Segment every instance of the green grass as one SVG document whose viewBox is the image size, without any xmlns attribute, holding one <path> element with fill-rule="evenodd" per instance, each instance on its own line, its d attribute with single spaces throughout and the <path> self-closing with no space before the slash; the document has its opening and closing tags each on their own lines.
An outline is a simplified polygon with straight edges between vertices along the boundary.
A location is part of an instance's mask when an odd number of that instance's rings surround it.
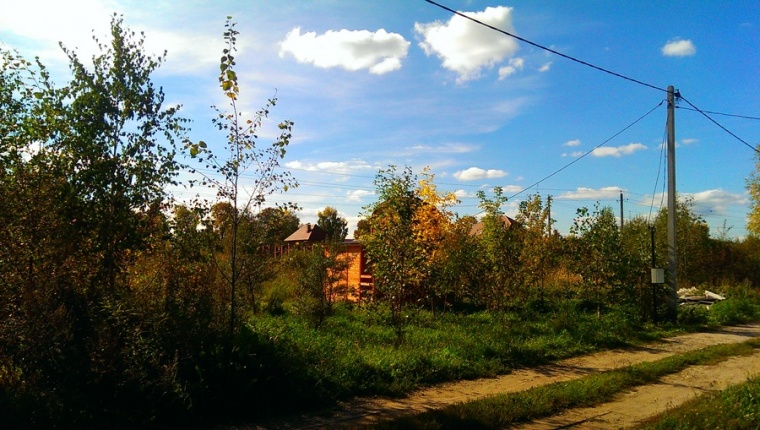
<svg viewBox="0 0 760 430">
<path fill-rule="evenodd" d="M 596 315 L 575 311 L 569 316 L 573 321 L 572 325 L 562 324 L 561 311 L 528 317 L 511 314 L 502 315 L 483 312 L 465 315 L 447 314 L 433 316 L 427 311 L 415 311 L 409 315 L 409 322 L 404 329 L 404 341 L 395 347 L 396 334 L 390 326 L 383 323 L 381 314 L 360 309 L 340 309 L 318 330 L 313 329 L 303 320 L 290 315 L 253 317 L 251 332 L 259 344 L 272 344 L 275 359 L 287 374 L 281 375 L 282 382 L 292 388 L 290 400 L 297 399 L 299 394 L 308 394 L 307 402 L 316 397 L 326 401 L 358 395 L 375 394 L 399 396 L 422 386 L 450 380 L 469 379 L 507 373 L 516 368 L 532 366 L 599 350 L 652 340 L 679 331 L 673 328 L 669 331 L 632 322 L 627 316 L 612 312 L 598 319 Z"/>
<path fill-rule="evenodd" d="M 689 430 L 698 428 L 711 429 L 760 429 L 760 377 L 756 377 L 745 383 L 730 387 L 720 392 L 706 395 L 699 397 L 646 422 L 638 428 L 645 429 L 668 430 Z"/>
<path fill-rule="evenodd" d="M 700 364 L 712 364 L 726 359 L 732 356 L 751 354 L 756 348 L 760 348 L 760 340 L 751 340 L 740 344 L 719 345 L 670 357 L 649 363 L 644 363 L 589 376 L 572 381 L 556 383 L 531 389 L 521 392 L 498 395 L 479 400 L 453 405 L 443 409 L 396 419 L 379 425 L 379 428 L 390 429 L 400 428 L 409 429 L 482 428 L 501 428 L 540 417 L 552 415 L 568 408 L 593 406 L 610 400 L 618 393 L 629 388 L 654 382 L 666 375 L 678 372 L 689 366 Z"/>
</svg>

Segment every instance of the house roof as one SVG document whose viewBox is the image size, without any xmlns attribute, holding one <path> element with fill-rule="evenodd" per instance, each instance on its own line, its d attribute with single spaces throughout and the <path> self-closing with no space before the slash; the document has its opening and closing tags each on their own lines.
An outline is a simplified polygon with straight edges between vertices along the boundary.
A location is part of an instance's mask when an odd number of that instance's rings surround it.
<svg viewBox="0 0 760 430">
<path fill-rule="evenodd" d="M 472 236 L 476 236 L 482 234 L 484 227 L 484 223 L 485 222 L 481 221 L 473 225 L 469 233 Z M 517 224 L 517 221 L 505 215 L 501 215 L 501 219 L 507 229 L 508 229 L 513 225 Z"/>
<path fill-rule="evenodd" d="M 326 233 L 320 226 L 308 223 L 298 227 L 300 228 L 283 240 L 286 242 L 315 242 L 324 241 L 326 238 Z"/>
</svg>

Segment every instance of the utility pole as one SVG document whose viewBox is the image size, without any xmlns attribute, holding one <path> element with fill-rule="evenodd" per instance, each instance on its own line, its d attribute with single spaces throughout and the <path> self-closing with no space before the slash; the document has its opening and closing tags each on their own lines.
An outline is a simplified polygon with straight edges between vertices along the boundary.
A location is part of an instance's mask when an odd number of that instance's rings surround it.
<svg viewBox="0 0 760 430">
<path fill-rule="evenodd" d="M 548 232 L 548 236 L 551 237 L 552 235 L 552 227 L 551 208 L 552 198 L 550 194 L 548 197 L 547 195 L 547 216 Z"/>
<path fill-rule="evenodd" d="M 668 215 L 667 224 L 668 246 L 668 275 L 667 279 L 668 289 L 668 320 L 675 321 L 677 317 L 677 303 L 678 299 L 677 292 L 677 253 L 676 232 L 677 218 L 676 214 L 677 206 L 676 202 L 675 143 L 675 113 L 675 92 L 673 86 L 668 86 L 667 91 L 667 159 L 668 181 Z"/>
<path fill-rule="evenodd" d="M 621 232 L 624 226 L 624 217 L 623 198 L 623 193 L 621 190 L 620 195 L 620 228 Z"/>
</svg>

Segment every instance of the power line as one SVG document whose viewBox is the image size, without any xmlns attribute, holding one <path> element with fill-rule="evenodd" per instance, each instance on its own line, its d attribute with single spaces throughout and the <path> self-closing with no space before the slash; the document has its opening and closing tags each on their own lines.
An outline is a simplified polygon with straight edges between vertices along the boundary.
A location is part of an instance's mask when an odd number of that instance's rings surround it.
<svg viewBox="0 0 760 430">
<path fill-rule="evenodd" d="M 538 48 L 599 71 L 636 83 L 640 85 L 664 92 L 668 90 L 656 86 L 615 72 L 595 65 L 531 41 L 480 21 L 465 14 L 454 10 L 431 0 L 424 0 L 427 2 L 445 10 L 483 26 L 513 38 Z"/>
<path fill-rule="evenodd" d="M 579 161 L 624 132 L 648 116 L 663 104 L 665 101 L 660 101 L 657 105 L 645 114 L 634 121 L 598 145 L 564 166 L 519 192 L 509 197 L 511 199 L 521 194 L 527 190 L 550 178 L 564 170 Z"/>
<path fill-rule="evenodd" d="M 725 116 L 745 119 L 756 120 L 760 120 L 760 117 L 756 117 L 743 115 L 731 114 L 711 111 L 703 110 L 701 112 L 709 114 Z M 695 109 L 678 106 L 675 107 L 678 109 L 682 109 L 691 111 L 700 112 L 699 110 Z"/>
<path fill-rule="evenodd" d="M 703 111 L 690 102 L 682 96 L 678 97 L 684 101 L 691 106 L 694 110 L 698 112 L 704 116 L 709 120 L 739 141 L 754 151 L 760 153 L 758 149 L 748 143 L 719 123 L 711 117 L 704 111 Z"/>
</svg>

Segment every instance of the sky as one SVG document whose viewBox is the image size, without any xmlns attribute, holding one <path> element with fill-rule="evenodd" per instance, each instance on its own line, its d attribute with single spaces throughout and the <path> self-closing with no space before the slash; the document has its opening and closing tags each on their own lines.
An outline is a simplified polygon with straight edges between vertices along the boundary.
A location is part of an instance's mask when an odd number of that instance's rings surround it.
<svg viewBox="0 0 760 430">
<path fill-rule="evenodd" d="M 218 152 L 223 150 L 225 136 L 212 126 L 213 106 L 227 107 L 217 80 L 226 18 L 231 15 L 239 32 L 236 58 L 242 111 L 249 116 L 276 95 L 277 103 L 259 133 L 259 145 L 269 145 L 277 135 L 276 123 L 288 119 L 296 125 L 281 168 L 289 170 L 301 186 L 268 198 L 268 204 L 296 202 L 300 221 L 315 223 L 320 210 L 333 205 L 349 222 L 350 231 L 376 197 L 373 180 L 380 169 L 409 166 L 418 175 L 428 166 L 440 191 L 455 193 L 461 202 L 452 208 L 459 216 L 479 214 L 477 191 L 501 186 L 509 198 L 504 212 L 514 215 L 520 202 L 532 195 L 552 196 L 552 216 L 560 233 L 567 234 L 579 207 L 610 206 L 619 215 L 622 191 L 624 220 L 652 214 L 664 205 L 666 117 L 665 89 L 672 84 L 682 97 L 675 112 L 677 193 L 692 198 L 695 212 L 706 220 L 713 236 L 743 237 L 750 202 L 745 184 L 755 165 L 755 150 L 760 140 L 760 1 L 728 1 L 483 1 L 439 0 L 441 4 L 531 42 L 636 81 L 606 73 L 474 23 L 423 0 L 139 1 L 134 0 L 0 1 L 0 44 L 30 58 L 38 55 L 60 85 L 70 77 L 59 42 L 88 59 L 97 51 L 92 35 L 106 40 L 112 14 L 122 15 L 126 27 L 144 33 L 146 50 L 154 55 L 167 51 L 167 60 L 152 78 L 165 91 L 167 104 L 182 104 L 181 115 L 192 120 L 189 139 L 206 142 Z M 179 200 L 214 197 L 213 189 L 171 189 Z M 702 110 L 735 137 L 691 107 Z"/>
</svg>

